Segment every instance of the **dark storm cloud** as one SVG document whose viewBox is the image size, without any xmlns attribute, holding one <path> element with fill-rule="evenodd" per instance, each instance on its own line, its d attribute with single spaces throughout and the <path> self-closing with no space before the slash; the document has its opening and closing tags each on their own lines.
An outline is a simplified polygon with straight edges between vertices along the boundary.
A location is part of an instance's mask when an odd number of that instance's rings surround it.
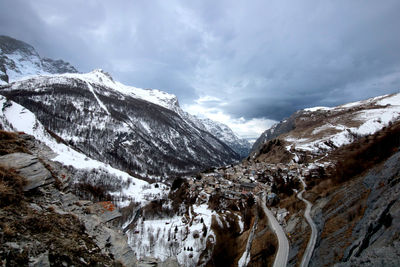
<svg viewBox="0 0 400 267">
<path fill-rule="evenodd" d="M 144 88 L 156 88 L 177 94 L 182 104 L 190 105 L 199 97 L 211 96 L 219 100 L 200 103 L 205 108 L 217 108 L 233 117 L 282 119 L 298 109 L 319 105 L 335 105 L 372 96 L 398 91 L 400 87 L 400 34 L 398 34 L 400 2 L 394 1 L 270 1 L 106 1 L 2 0 L 0 4 L 0 32 L 31 43 L 45 56 L 67 59 L 82 71 L 89 71 L 95 68 L 102 68 L 112 73 L 115 78 L 125 83 Z"/>
</svg>

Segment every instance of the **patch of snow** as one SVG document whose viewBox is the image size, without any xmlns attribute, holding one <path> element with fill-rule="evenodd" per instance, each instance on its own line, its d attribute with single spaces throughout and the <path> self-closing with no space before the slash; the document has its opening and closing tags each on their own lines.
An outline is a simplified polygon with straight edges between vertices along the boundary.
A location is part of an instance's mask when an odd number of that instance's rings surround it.
<svg viewBox="0 0 400 267">
<path fill-rule="evenodd" d="M 327 110 L 331 110 L 333 108 L 321 106 L 316 106 L 318 107 L 313 107 L 304 109 L 304 111 L 313 112 L 320 110 L 327 111 Z"/>
<path fill-rule="evenodd" d="M 46 74 L 50 74 L 42 69 L 42 66 L 39 55 L 29 55 L 23 54 L 19 52 L 8 54 L 4 54 L 7 58 L 6 60 L 15 63 L 15 69 L 8 69 L 7 74 L 9 77 L 9 82 L 18 81 L 16 80 L 25 79 L 25 77 L 31 77 L 37 75 Z"/>
<path fill-rule="evenodd" d="M 94 96 L 96 100 L 102 109 L 109 115 L 110 115 L 110 114 L 107 108 L 104 104 L 98 97 L 95 92 L 92 86 L 89 82 L 86 82 L 89 89 Z"/>
<path fill-rule="evenodd" d="M 246 251 L 245 250 L 238 262 L 238 267 L 243 267 L 247 266 L 250 260 L 249 253 Z"/>
<path fill-rule="evenodd" d="M 376 103 L 379 105 L 384 105 L 382 106 L 389 105 L 396 106 L 394 105 L 400 106 L 400 94 L 396 94 L 391 96 L 386 97 Z"/>
<path fill-rule="evenodd" d="M 139 259 L 145 257 L 155 257 L 162 261 L 170 257 L 176 256 L 179 263 L 184 266 L 195 266 L 197 263 L 201 254 L 206 247 L 207 241 L 210 237 L 215 240 L 215 236 L 211 228 L 212 217 L 214 212 L 209 209 L 206 204 L 192 206 L 193 212 L 189 209 L 189 216 L 175 216 L 166 218 L 150 219 L 144 220 L 140 219 L 134 229 L 127 232 L 128 236 L 128 241 L 130 245 Z M 205 225 L 206 233 L 203 231 Z"/>
</svg>

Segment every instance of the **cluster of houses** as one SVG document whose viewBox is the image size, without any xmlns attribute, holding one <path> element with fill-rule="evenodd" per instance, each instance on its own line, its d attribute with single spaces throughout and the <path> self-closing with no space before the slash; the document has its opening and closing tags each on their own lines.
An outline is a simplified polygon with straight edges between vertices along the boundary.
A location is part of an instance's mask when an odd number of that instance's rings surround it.
<svg viewBox="0 0 400 267">
<path fill-rule="evenodd" d="M 245 161 L 237 165 L 234 165 L 218 168 L 189 178 L 190 191 L 198 193 L 199 196 L 205 198 L 206 194 L 211 195 L 218 192 L 222 194 L 225 198 L 232 199 L 240 199 L 243 195 L 254 194 L 261 192 L 267 192 L 267 197 L 275 195 L 271 190 L 272 188 L 272 184 L 279 178 L 283 179 L 284 182 L 302 175 L 300 166 L 296 163 L 286 164 L 272 164 L 256 162 L 249 162 Z"/>
</svg>

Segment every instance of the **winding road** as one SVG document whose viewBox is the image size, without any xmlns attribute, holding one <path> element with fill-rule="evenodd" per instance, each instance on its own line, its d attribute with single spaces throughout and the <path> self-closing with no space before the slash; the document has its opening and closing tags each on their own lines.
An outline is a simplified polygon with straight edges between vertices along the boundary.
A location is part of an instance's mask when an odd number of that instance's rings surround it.
<svg viewBox="0 0 400 267">
<path fill-rule="evenodd" d="M 311 235 L 302 259 L 300 267 L 306 267 L 308 266 L 315 247 L 317 238 L 317 228 L 315 224 L 310 215 L 310 213 L 312 205 L 309 201 L 303 198 L 302 195 L 305 190 L 306 186 L 305 182 L 301 179 L 301 181 L 303 185 L 303 190 L 297 194 L 297 197 L 301 200 L 306 203 L 306 209 L 304 213 L 304 216 L 306 219 L 311 228 Z"/>
<path fill-rule="evenodd" d="M 275 233 L 278 238 L 278 242 L 279 246 L 278 249 L 273 266 L 276 267 L 280 267 L 287 266 L 289 253 L 289 243 L 285 233 L 283 229 L 273 214 L 267 207 L 265 203 L 265 199 L 263 195 L 261 198 L 262 207 L 264 211 L 268 218 L 271 227 Z"/>
</svg>

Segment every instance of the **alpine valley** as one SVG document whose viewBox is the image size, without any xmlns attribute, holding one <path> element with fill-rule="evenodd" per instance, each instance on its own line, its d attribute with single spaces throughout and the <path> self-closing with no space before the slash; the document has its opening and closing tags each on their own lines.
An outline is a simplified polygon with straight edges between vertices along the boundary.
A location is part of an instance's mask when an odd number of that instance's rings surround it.
<svg viewBox="0 0 400 267">
<path fill-rule="evenodd" d="M 98 70 L 82 74 L 67 62 L 40 57 L 31 45 L 5 36 L 0 36 L 0 241 L 0 265 L 5 266 L 330 266 L 398 266 L 400 262 L 400 151 L 400 94 L 385 95 L 336 107 L 318 107 L 301 110 L 265 131 L 253 145 L 238 137 L 226 125 L 190 115 L 181 109 L 176 96 L 157 90 L 132 87 L 116 81 L 106 71 Z"/>
</svg>

